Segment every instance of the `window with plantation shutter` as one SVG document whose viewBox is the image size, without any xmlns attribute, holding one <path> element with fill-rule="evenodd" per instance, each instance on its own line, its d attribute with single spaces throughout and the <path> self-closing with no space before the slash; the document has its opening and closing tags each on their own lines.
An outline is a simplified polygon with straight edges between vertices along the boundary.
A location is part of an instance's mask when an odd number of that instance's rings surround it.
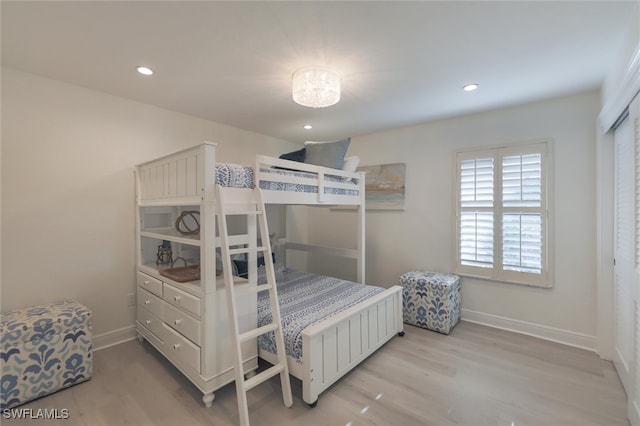
<svg viewBox="0 0 640 426">
<path fill-rule="evenodd" d="M 494 157 L 476 158 L 462 161 L 460 165 L 460 204 L 462 208 L 460 219 L 460 260 L 462 264 L 472 266 L 484 268 L 493 268 L 494 225 L 493 214 Z"/>
<path fill-rule="evenodd" d="M 476 276 L 491 279 L 546 287 L 550 286 L 547 242 L 548 216 L 548 175 L 547 171 L 548 153 L 547 142 L 498 148 L 485 150 L 457 152 L 456 185 L 458 192 L 457 197 L 456 272 L 462 275 Z"/>
</svg>

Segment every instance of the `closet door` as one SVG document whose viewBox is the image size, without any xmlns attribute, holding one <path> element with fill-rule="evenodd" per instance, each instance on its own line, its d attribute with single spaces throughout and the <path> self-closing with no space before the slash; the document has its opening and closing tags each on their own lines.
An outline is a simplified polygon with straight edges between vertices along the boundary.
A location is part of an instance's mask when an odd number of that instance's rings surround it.
<svg viewBox="0 0 640 426">
<path fill-rule="evenodd" d="M 617 127 L 614 134 L 615 150 L 614 251 L 614 363 L 628 396 L 628 416 L 632 425 L 640 424 L 640 305 L 638 300 L 640 292 L 640 112 L 640 100 L 636 99 L 629 107 L 629 115 Z"/>
<path fill-rule="evenodd" d="M 634 174 L 634 143 L 632 120 L 628 117 L 618 125 L 615 131 L 615 175 L 614 218 L 615 222 L 614 247 L 614 363 L 628 396 L 634 394 L 635 382 L 634 374 L 635 366 L 635 308 L 636 291 L 633 284 L 634 266 L 634 211 L 635 207 Z"/>
<path fill-rule="evenodd" d="M 634 272 L 632 280 L 632 285 L 635 290 L 634 309 L 634 327 L 635 331 L 634 348 L 635 362 L 634 367 L 634 392 L 629 394 L 629 418 L 632 425 L 640 425 L 640 93 L 631 104 L 629 117 L 631 124 L 633 136 L 635 159 L 634 172 L 635 194 L 634 219 L 635 217 L 635 251 Z"/>
</svg>

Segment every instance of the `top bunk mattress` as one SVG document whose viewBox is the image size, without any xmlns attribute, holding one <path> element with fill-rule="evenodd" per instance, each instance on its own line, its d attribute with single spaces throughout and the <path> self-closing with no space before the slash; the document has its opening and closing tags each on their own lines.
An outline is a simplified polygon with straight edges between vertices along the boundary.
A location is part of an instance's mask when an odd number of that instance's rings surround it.
<svg viewBox="0 0 640 426">
<path fill-rule="evenodd" d="M 295 183 L 291 182 L 273 181 L 264 179 L 260 181 L 259 187 L 264 190 L 314 193 L 318 193 L 317 179 L 317 175 L 309 172 L 275 168 L 260 168 L 261 173 L 273 174 L 280 176 L 289 176 L 297 178 Z M 227 163 L 216 163 L 216 182 L 224 187 L 245 188 L 253 188 L 254 176 L 254 170 L 252 166 Z M 329 185 L 324 187 L 324 194 L 355 196 L 359 196 L 359 187 L 356 183 L 346 180 L 341 177 L 325 173 L 324 178 L 325 182 L 353 184 L 353 188 L 339 188 Z"/>
<path fill-rule="evenodd" d="M 286 351 L 287 355 L 295 358 L 298 362 L 302 362 L 303 351 L 301 334 L 304 329 L 322 321 L 384 291 L 382 287 L 371 286 L 320 275 L 285 268 L 276 274 L 278 296 L 280 307 Z M 266 325 L 272 322 L 272 318 L 268 291 L 263 291 L 258 294 L 258 326 Z M 261 349 L 276 353 L 274 332 L 258 336 L 258 344 Z"/>
</svg>

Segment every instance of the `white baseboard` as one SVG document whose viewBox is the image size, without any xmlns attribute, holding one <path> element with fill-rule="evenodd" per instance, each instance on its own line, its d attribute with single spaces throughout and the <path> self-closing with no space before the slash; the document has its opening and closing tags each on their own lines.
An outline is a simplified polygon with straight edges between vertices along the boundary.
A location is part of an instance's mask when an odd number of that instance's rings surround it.
<svg viewBox="0 0 640 426">
<path fill-rule="evenodd" d="M 575 347 L 595 352 L 597 348 L 597 337 L 584 334 L 537 324 L 470 310 L 466 309 L 462 309 L 462 320 L 531 336 Z"/>
<path fill-rule="evenodd" d="M 461 320 L 532 336 L 567 345 L 584 349 L 595 352 L 597 347 L 597 337 L 584 334 L 508 318 L 465 309 L 462 309 L 462 316 Z M 136 338 L 136 328 L 134 324 L 130 326 L 93 336 L 93 346 L 95 351 L 107 348 Z"/>
<path fill-rule="evenodd" d="M 136 329 L 135 325 L 130 325 L 132 326 L 125 327 L 108 332 L 93 336 L 93 350 L 96 351 L 103 349 L 132 340 L 136 338 Z"/>
</svg>

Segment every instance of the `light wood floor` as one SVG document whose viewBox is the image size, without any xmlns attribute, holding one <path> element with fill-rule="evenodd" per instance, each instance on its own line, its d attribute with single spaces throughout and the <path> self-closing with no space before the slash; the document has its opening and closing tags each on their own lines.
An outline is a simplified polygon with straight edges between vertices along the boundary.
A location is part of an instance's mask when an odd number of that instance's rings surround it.
<svg viewBox="0 0 640 426">
<path fill-rule="evenodd" d="M 537 339 L 461 321 L 449 337 L 407 325 L 405 337 L 396 337 L 322 395 L 316 408 L 309 408 L 301 399 L 301 383 L 293 378 L 294 405 L 289 410 L 283 406 L 277 377 L 249 392 L 250 419 L 253 425 L 528 425 L 626 425 L 626 397 L 611 363 L 603 360 L 593 353 Z M 22 406 L 26 408 L 68 409 L 70 417 L 57 423 L 68 425 L 225 425 L 238 423 L 235 389 L 233 383 L 218 391 L 212 407 L 207 409 L 201 404 L 201 394 L 148 344 L 133 341 L 96 352 L 92 380 Z M 50 424 L 41 420 L 2 420 L 4 425 Z"/>
</svg>

